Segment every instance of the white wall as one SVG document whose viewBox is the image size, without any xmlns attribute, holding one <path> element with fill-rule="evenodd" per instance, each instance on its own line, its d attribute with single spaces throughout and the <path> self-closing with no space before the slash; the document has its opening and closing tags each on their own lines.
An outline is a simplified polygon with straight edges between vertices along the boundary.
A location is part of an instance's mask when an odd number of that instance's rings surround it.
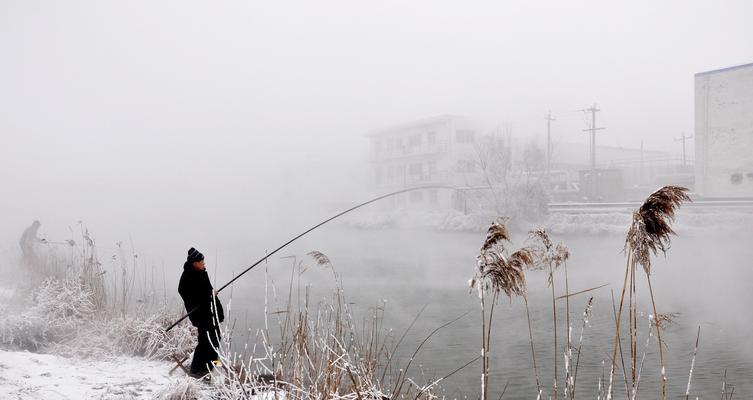
<svg viewBox="0 0 753 400">
<path fill-rule="evenodd" d="M 696 74 L 695 79 L 695 131 L 696 165 L 696 190 L 700 195 L 708 197 L 753 197 L 753 63 L 742 66 Z"/>
</svg>

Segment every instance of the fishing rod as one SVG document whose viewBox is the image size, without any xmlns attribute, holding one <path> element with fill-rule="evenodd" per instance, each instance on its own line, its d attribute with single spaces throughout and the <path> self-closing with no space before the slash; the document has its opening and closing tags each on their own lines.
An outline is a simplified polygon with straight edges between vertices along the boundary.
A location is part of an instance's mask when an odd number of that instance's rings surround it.
<svg viewBox="0 0 753 400">
<path fill-rule="evenodd" d="M 372 199 L 354 206 L 331 217 L 323 221 L 294 237 L 260 259 L 232 279 L 217 290 L 218 293 L 230 285 L 239 278 L 259 264 L 263 262 L 276 253 L 300 238 L 323 225 L 343 215 L 362 207 L 380 200 L 400 194 L 417 190 L 436 189 L 458 189 L 454 187 L 445 185 L 430 185 L 428 186 L 422 186 L 405 189 L 383 195 Z M 167 328 L 165 332 L 169 331 L 200 307 L 195 307 Z"/>
</svg>

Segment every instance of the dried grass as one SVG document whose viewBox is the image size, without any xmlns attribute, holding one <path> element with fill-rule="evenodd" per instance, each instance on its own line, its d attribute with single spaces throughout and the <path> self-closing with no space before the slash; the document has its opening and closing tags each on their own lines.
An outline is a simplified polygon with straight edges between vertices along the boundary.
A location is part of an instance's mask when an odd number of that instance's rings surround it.
<svg viewBox="0 0 753 400">
<path fill-rule="evenodd" d="M 533 266 L 533 257 L 530 249 L 524 248 L 518 250 L 511 254 L 506 254 L 505 242 L 510 242 L 510 236 L 503 222 L 493 222 L 487 232 L 486 238 L 477 257 L 477 270 L 470 282 L 470 288 L 476 288 L 480 291 L 492 291 L 496 293 L 503 292 L 509 297 L 513 295 L 522 295 L 525 291 L 525 279 L 524 268 Z"/>
<path fill-rule="evenodd" d="M 319 266 L 331 266 L 331 262 L 328 256 L 327 256 L 323 253 L 319 251 L 312 251 L 306 254 L 311 257 L 316 261 Z"/>
<path fill-rule="evenodd" d="M 31 351 L 47 352 L 70 357 L 108 358 L 118 356 L 138 356 L 153 359 L 168 359 L 173 354 L 188 354 L 196 343 L 188 324 L 166 333 L 164 328 L 179 314 L 175 311 L 164 309 L 156 313 L 138 313 L 134 316 L 111 318 L 99 310 L 95 304 L 96 294 L 86 285 L 80 281 L 71 279 L 59 280 L 50 278 L 33 292 L 33 305 L 24 312 L 10 316 L 0 322 L 0 343 Z"/>
<path fill-rule="evenodd" d="M 421 349 L 420 344 L 406 365 L 396 369 L 390 364 L 400 344 L 389 347 L 390 331 L 383 328 L 384 306 L 376 306 L 370 318 L 365 319 L 362 327 L 354 320 L 349 304 L 345 299 L 341 282 L 336 279 L 332 296 L 315 305 L 310 302 L 308 285 L 303 293 L 296 291 L 301 298 L 294 298 L 294 287 L 300 284 L 302 272 L 299 263 L 294 261 L 293 272 L 289 286 L 291 292 L 283 297 L 285 302 L 277 306 L 282 312 L 265 313 L 266 318 L 276 318 L 279 329 L 279 339 L 273 341 L 267 328 L 256 330 L 256 341 L 245 345 L 250 354 L 233 352 L 229 340 L 233 336 L 229 306 L 225 324 L 221 324 L 223 340 L 217 350 L 223 365 L 212 372 L 211 386 L 207 389 L 213 398 L 231 399 L 246 399 L 253 396 L 269 399 L 396 399 L 401 398 L 434 399 L 441 378 L 419 383 L 409 372 L 412 360 Z M 326 256 L 319 252 L 312 252 L 308 255 L 322 261 Z M 427 341 L 445 324 L 436 329 L 423 340 Z M 273 302 L 277 301 L 277 291 L 272 288 Z"/>
<path fill-rule="evenodd" d="M 176 381 L 156 395 L 156 400 L 198 400 L 205 399 L 207 396 L 201 383 L 192 378 L 184 378 Z"/>
<path fill-rule="evenodd" d="M 646 273 L 650 275 L 651 263 L 651 255 L 657 255 L 659 251 L 665 254 L 671 244 L 671 236 L 676 234 L 671 225 L 674 220 L 676 211 L 683 201 L 690 201 L 687 188 L 676 186 L 665 186 L 652 193 L 634 213 L 631 225 L 626 236 L 625 249 L 637 263 L 643 266 Z"/>
<path fill-rule="evenodd" d="M 636 273 L 637 265 L 641 265 L 646 275 L 653 313 L 656 317 L 656 331 L 659 350 L 659 361 L 662 385 L 661 396 L 662 400 L 667 398 L 667 379 L 664 361 L 664 345 L 662 341 L 662 316 L 658 314 L 651 279 L 651 257 L 661 252 L 665 255 L 671 244 L 671 236 L 676 234 L 672 228 L 676 211 L 684 201 L 690 201 L 686 188 L 678 186 L 665 186 L 650 194 L 637 210 L 633 214 L 632 221 L 626 236 L 624 250 L 627 255 L 626 268 L 619 309 L 616 315 L 615 337 L 612 355 L 612 366 L 610 372 L 610 386 L 607 396 L 611 399 L 612 391 L 612 378 L 614 374 L 617 349 L 621 348 L 620 333 L 621 316 L 626 292 L 629 300 L 629 327 L 631 378 L 633 391 L 637 385 L 638 381 L 636 374 L 638 353 L 637 348 L 637 335 L 638 327 L 637 320 Z M 626 377 L 626 391 L 628 391 Z"/>
<path fill-rule="evenodd" d="M 488 399 L 489 356 L 494 308 L 500 293 L 504 293 L 510 298 L 514 295 L 525 297 L 526 284 L 524 268 L 533 266 L 534 260 L 530 249 L 522 248 L 509 255 L 505 245 L 510 242 L 510 237 L 503 218 L 493 222 L 487 231 L 487 235 L 477 258 L 475 275 L 468 281 L 471 289 L 476 288 L 480 299 L 482 322 L 482 347 L 481 351 L 482 365 L 482 373 L 481 400 Z M 485 292 L 491 292 L 492 298 L 487 317 Z"/>
<path fill-rule="evenodd" d="M 504 219 L 500 219 L 493 222 L 489 228 L 488 228 L 486 237 L 480 251 L 482 253 L 484 253 L 496 246 L 501 246 L 505 242 L 510 242 L 510 237 Z"/>
<path fill-rule="evenodd" d="M 75 280 L 60 280 L 48 277 L 32 294 L 32 307 L 19 314 L 10 315 L 0 322 L 0 343 L 17 347 L 28 350 L 37 351 L 48 343 L 64 341 L 75 337 L 81 325 L 91 321 L 94 317 L 96 310 L 94 293 L 79 281 Z"/>
<path fill-rule="evenodd" d="M 569 249 L 562 243 L 554 244 L 546 230 L 539 228 L 529 232 L 529 241 L 534 261 L 528 268 L 539 270 L 546 270 L 548 274 L 547 281 L 551 291 L 553 335 L 553 382 L 552 391 L 554 399 L 557 399 L 558 393 L 558 372 L 557 363 L 559 350 L 558 345 L 558 333 L 556 299 L 555 288 L 554 273 L 560 266 L 565 265 L 570 256 Z M 565 297 L 567 304 L 567 315 L 568 349 L 570 346 L 569 293 L 565 293 Z M 570 380 L 570 373 L 568 368 L 566 368 L 566 382 Z M 542 391 L 539 388 L 539 396 Z"/>
</svg>

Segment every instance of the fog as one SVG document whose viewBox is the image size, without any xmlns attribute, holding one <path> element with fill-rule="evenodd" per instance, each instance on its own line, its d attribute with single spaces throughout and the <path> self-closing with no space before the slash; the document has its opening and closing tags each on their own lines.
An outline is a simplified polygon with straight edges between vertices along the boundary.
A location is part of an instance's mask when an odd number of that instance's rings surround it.
<svg viewBox="0 0 753 400">
<path fill-rule="evenodd" d="M 379 192 L 371 186 L 370 131 L 444 114 L 467 116 L 479 121 L 480 134 L 504 130 L 517 139 L 545 143 L 547 111 L 556 117 L 551 129 L 554 142 L 587 144 L 588 117 L 582 110 L 598 103 L 598 145 L 649 149 L 680 157 L 682 148 L 676 137 L 695 132 L 694 73 L 753 62 L 753 1 L 670 1 L 656 2 L 536 1 L 494 2 L 426 1 L 212 2 L 178 1 L 0 1 L 0 255 L 14 263 L 20 258 L 18 238 L 34 219 L 43 223 L 38 235 L 54 242 L 81 238 L 82 228 L 91 231 L 104 258 L 122 241 L 148 264 L 167 271 L 167 288 L 174 288 L 189 247 L 201 248 L 219 284 L 299 232 Z M 358 291 L 364 302 L 401 294 L 365 284 L 394 272 L 397 288 L 430 281 L 441 287 L 456 283 L 461 298 L 484 233 L 430 233 L 420 230 L 372 231 L 336 226 L 323 228 L 281 254 L 303 257 L 307 251 L 322 250 L 341 266 L 347 289 Z M 750 267 L 748 236 L 717 236 L 683 227 L 691 241 L 678 247 L 678 260 L 657 283 L 669 287 L 662 297 L 667 308 L 699 311 L 687 317 L 687 330 L 713 315 L 730 323 L 719 330 L 745 330 L 752 327 L 739 306 L 750 304 L 750 273 L 737 281 L 730 269 Z M 616 292 L 622 266 L 622 238 L 595 238 L 573 233 L 557 237 L 573 244 L 574 262 L 588 266 L 577 278 L 581 288 L 610 282 Z M 398 299 L 390 321 L 400 330 L 415 314 L 417 305 Z M 701 293 L 729 291 L 723 302 L 702 295 L 687 303 L 681 301 L 685 286 Z M 587 254 L 599 247 L 597 258 L 609 260 L 609 278 Z M 256 271 L 248 298 L 258 302 L 261 272 Z M 288 260 L 273 259 L 269 267 L 283 268 L 276 279 L 286 280 Z M 436 326 L 439 312 L 430 310 L 427 326 Z M 698 259 L 693 253 L 706 244 L 711 251 Z M 741 343 L 743 358 L 750 361 L 751 346 Z M 724 266 L 716 279 L 703 273 Z M 691 273 L 684 275 L 678 263 L 688 263 Z M 429 267 L 441 264 L 442 277 Z"/>
<path fill-rule="evenodd" d="M 494 2 L 480 3 L 434 2 L 359 4 L 348 2 L 287 3 L 225 2 L 210 5 L 197 2 L 3 2 L 0 14 L 0 116 L 3 231 L 13 236 L 36 217 L 49 228 L 84 219 L 102 234 L 106 231 L 151 241 L 190 229 L 253 233 L 253 226 L 274 224 L 276 218 L 314 201 L 302 201 L 299 182 L 282 171 L 308 170 L 317 194 L 315 204 L 360 197 L 368 130 L 446 112 L 479 117 L 489 129 L 509 123 L 515 136 L 543 136 L 543 116 L 550 108 L 558 119 L 553 132 L 558 139 L 585 142 L 585 116 L 579 110 L 597 101 L 603 109 L 598 118 L 608 128 L 600 134 L 598 143 L 636 147 L 642 139 L 647 147 L 680 152 L 675 136 L 693 130 L 692 76 L 696 72 L 749 62 L 753 45 L 753 29 L 745 22 L 753 7 L 749 2 L 642 2 L 619 5 L 590 2 Z M 313 172 L 309 166 L 329 165 L 329 174 Z M 284 208 L 274 199 L 291 198 Z M 157 228 L 160 236 L 145 238 Z M 286 181 L 296 181 L 281 193 Z"/>
</svg>

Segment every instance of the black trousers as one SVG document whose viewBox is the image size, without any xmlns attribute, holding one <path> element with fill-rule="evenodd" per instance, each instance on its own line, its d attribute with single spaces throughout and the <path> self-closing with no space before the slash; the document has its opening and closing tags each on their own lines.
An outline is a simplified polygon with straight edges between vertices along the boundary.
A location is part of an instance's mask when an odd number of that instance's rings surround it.
<svg viewBox="0 0 753 400">
<path fill-rule="evenodd" d="M 217 352 L 213 350 L 219 346 L 220 333 L 218 329 L 213 328 L 211 329 L 198 329 L 198 343 L 195 349 L 193 358 L 191 364 L 190 372 L 193 374 L 206 373 L 214 368 L 212 361 L 219 359 Z"/>
</svg>

